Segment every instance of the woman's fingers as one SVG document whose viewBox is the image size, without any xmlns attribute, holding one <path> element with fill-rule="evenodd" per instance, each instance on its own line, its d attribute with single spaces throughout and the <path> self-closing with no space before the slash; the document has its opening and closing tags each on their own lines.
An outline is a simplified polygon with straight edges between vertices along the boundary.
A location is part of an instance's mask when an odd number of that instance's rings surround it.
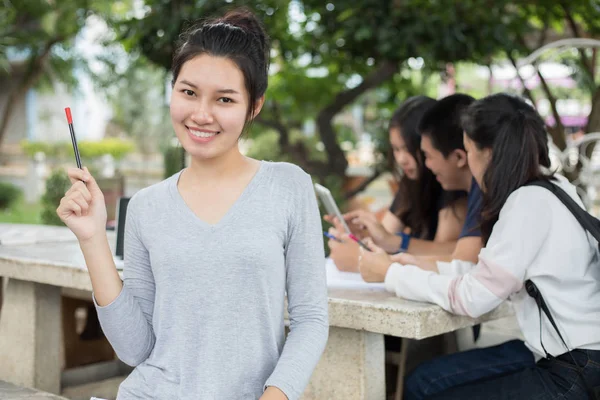
<svg viewBox="0 0 600 400">
<path fill-rule="evenodd" d="M 75 193 L 81 193 L 82 195 L 86 201 L 91 202 L 92 200 L 92 196 L 90 192 L 83 181 L 76 181 L 66 193 L 65 196 L 69 196 Z"/>
<path fill-rule="evenodd" d="M 343 215 L 345 220 L 349 220 L 352 221 L 355 219 L 374 221 L 376 221 L 377 220 L 376 215 L 366 210 L 358 210 L 352 211 Z"/>
<path fill-rule="evenodd" d="M 81 207 L 72 199 L 64 198 L 61 202 L 61 206 L 59 206 L 59 211 L 61 215 L 66 216 L 71 215 L 69 214 L 74 214 L 77 216 L 81 216 L 81 211 L 82 213 Z"/>
<path fill-rule="evenodd" d="M 89 172 L 86 171 L 88 170 L 84 170 L 77 168 L 68 168 L 67 173 L 70 180 L 73 185 L 77 182 L 86 182 L 88 181 L 90 176 Z"/>
<path fill-rule="evenodd" d="M 86 215 L 88 210 L 89 210 L 92 197 L 88 190 L 82 182 L 75 182 L 62 199 L 56 213 L 65 217 L 74 214 L 78 216 Z"/>
<path fill-rule="evenodd" d="M 85 196 L 80 192 L 76 192 L 71 196 L 71 200 L 72 200 L 80 207 L 82 214 L 82 215 L 86 215 L 89 208 L 89 204 L 87 200 L 83 197 Z"/>
</svg>

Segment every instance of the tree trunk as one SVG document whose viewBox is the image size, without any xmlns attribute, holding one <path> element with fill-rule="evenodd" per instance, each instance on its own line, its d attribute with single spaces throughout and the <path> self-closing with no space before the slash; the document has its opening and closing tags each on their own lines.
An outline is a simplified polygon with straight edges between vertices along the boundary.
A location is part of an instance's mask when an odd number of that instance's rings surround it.
<svg viewBox="0 0 600 400">
<path fill-rule="evenodd" d="M 329 165 L 323 162 L 315 161 L 309 159 L 309 152 L 304 143 L 291 143 L 289 139 L 289 130 L 288 125 L 284 125 L 282 121 L 278 119 L 280 116 L 276 110 L 277 106 L 275 104 L 270 107 L 273 109 L 275 119 L 271 120 L 267 120 L 260 114 L 256 117 L 255 122 L 261 124 L 278 132 L 279 136 L 279 141 L 280 153 L 289 155 L 293 160 L 297 164 L 303 168 L 308 174 L 315 176 L 322 181 L 327 176 L 334 173 L 329 169 Z"/>
<path fill-rule="evenodd" d="M 588 122 L 585 130 L 587 134 L 588 133 L 600 132 L 600 86 L 592 96 L 591 109 L 590 113 L 588 117 Z"/>
<path fill-rule="evenodd" d="M 516 74 L 519 80 L 523 87 L 523 93 L 530 99 L 533 104 L 533 107 L 537 109 L 537 106 L 536 101 L 533 95 L 526 85 L 526 82 L 520 73 L 517 63 L 513 56 L 507 51 L 506 53 L 508 57 L 516 71 Z M 491 67 L 490 70 L 491 72 Z"/>
<path fill-rule="evenodd" d="M 318 131 L 328 156 L 328 163 L 309 160 L 309 151 L 303 143 L 290 143 L 289 132 L 290 123 L 283 123 L 277 102 L 273 102 L 270 107 L 273 113 L 273 119 L 265 119 L 260 113 L 254 121 L 277 131 L 279 135 L 279 141 L 280 151 L 291 156 L 295 163 L 301 166 L 305 171 L 323 181 L 325 177 L 332 175 L 345 179 L 348 163 L 344 153 L 337 143 L 337 135 L 332 123 L 333 118 L 345 107 L 353 102 L 361 95 L 391 78 L 398 71 L 398 63 L 384 62 L 382 65 L 365 78 L 361 84 L 354 88 L 337 94 L 333 102 L 325 107 L 318 113 L 317 120 Z M 353 191 L 351 195 L 356 195 L 359 191 Z"/>
<path fill-rule="evenodd" d="M 333 118 L 348 105 L 355 101 L 358 97 L 369 90 L 378 86 L 392 77 L 398 70 L 399 64 L 389 61 L 384 61 L 381 65 L 365 78 L 361 84 L 354 88 L 337 94 L 333 102 L 321 110 L 317 117 L 317 125 L 319 134 L 327 152 L 329 169 L 336 175 L 341 177 L 345 177 L 346 170 L 348 163 L 342 150 L 337 142 L 336 133 L 332 123 Z"/>
<path fill-rule="evenodd" d="M 2 113 L 2 118 L 0 122 L 0 147 L 4 137 L 8 129 L 8 124 L 14 108 L 16 104 L 22 97 L 26 93 L 22 93 L 22 89 L 18 87 L 11 91 L 7 99 L 5 107 Z"/>
<path fill-rule="evenodd" d="M 53 46 L 62 40 L 62 38 L 54 38 L 54 39 L 46 43 L 41 52 L 33 55 L 28 64 L 27 70 L 21 81 L 13 89 L 8 96 L 6 106 L 2 113 L 2 118 L 0 122 L 0 147 L 6 133 L 12 112 L 15 106 L 25 95 L 30 88 L 36 84 L 43 72 L 46 62 L 50 55 Z"/>
<path fill-rule="evenodd" d="M 551 108 L 553 116 L 555 120 L 555 126 L 549 129 L 551 135 L 554 143 L 560 150 L 564 150 L 566 147 L 565 129 L 563 125 L 559 114 L 556 107 L 556 99 L 552 93 L 545 79 L 539 70 L 536 65 L 536 71 L 541 83 L 543 89 L 550 103 Z"/>
</svg>

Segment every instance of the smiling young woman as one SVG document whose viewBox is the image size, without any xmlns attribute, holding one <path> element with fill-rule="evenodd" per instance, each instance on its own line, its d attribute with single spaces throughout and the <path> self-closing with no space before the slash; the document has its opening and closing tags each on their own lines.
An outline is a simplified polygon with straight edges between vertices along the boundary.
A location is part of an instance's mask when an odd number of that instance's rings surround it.
<svg viewBox="0 0 600 400">
<path fill-rule="evenodd" d="M 139 191 L 129 202 L 126 228 L 123 282 L 116 271 L 104 230 L 106 219 L 103 195 L 87 170 L 69 169 L 72 185 L 57 211 L 67 226 L 77 235 L 90 273 L 98 315 L 105 333 L 121 360 L 137 367 L 121 386 L 117 399 L 299 399 L 322 353 L 328 336 L 327 296 L 321 223 L 310 176 L 294 165 L 249 159 L 241 154 L 237 143 L 263 106 L 268 77 L 269 40 L 257 18 L 247 10 L 237 10 L 215 20 L 206 21 L 186 32 L 173 61 L 173 88 L 170 108 L 173 128 L 180 143 L 191 156 L 191 166 L 160 183 Z M 284 303 L 286 293 L 291 324 L 289 336 L 285 337 Z"/>
</svg>

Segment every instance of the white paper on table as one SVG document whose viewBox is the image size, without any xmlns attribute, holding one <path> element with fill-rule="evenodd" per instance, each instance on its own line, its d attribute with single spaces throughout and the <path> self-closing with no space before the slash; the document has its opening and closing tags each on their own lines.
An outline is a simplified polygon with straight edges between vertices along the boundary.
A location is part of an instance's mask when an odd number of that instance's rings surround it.
<svg viewBox="0 0 600 400">
<path fill-rule="evenodd" d="M 337 269 L 333 260 L 327 257 L 326 264 L 326 270 L 327 284 L 328 288 L 345 289 L 367 289 L 372 290 L 385 291 L 385 287 L 384 283 L 370 283 L 364 281 L 359 273 L 341 271 Z"/>
</svg>

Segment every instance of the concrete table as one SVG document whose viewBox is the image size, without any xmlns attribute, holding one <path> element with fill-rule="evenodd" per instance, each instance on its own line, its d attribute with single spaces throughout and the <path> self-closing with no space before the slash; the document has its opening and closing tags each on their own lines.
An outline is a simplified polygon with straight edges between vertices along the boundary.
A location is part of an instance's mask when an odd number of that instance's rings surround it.
<svg viewBox="0 0 600 400">
<path fill-rule="evenodd" d="M 38 390 L 20 387 L 0 380 L 0 399 L 9 400 L 69 400 L 49 393 L 38 391 Z"/>
<path fill-rule="evenodd" d="M 329 289 L 330 336 L 326 349 L 304 394 L 304 399 L 357 399 L 372 400 L 385 399 L 385 373 L 384 334 L 413 339 L 421 339 L 449 332 L 485 321 L 506 317 L 512 314 L 510 306 L 505 304 L 478 319 L 452 315 L 435 305 L 404 300 L 386 292 L 366 289 Z M 0 325 L 0 377 L 21 385 L 58 393 L 60 389 L 61 360 L 60 297 L 65 290 L 78 292 L 90 297 L 91 284 L 78 243 L 66 242 L 61 244 L 44 243 L 20 246 L 0 246 L 0 275 L 9 279 Z M 115 242 L 111 231 L 110 242 Z"/>
</svg>

